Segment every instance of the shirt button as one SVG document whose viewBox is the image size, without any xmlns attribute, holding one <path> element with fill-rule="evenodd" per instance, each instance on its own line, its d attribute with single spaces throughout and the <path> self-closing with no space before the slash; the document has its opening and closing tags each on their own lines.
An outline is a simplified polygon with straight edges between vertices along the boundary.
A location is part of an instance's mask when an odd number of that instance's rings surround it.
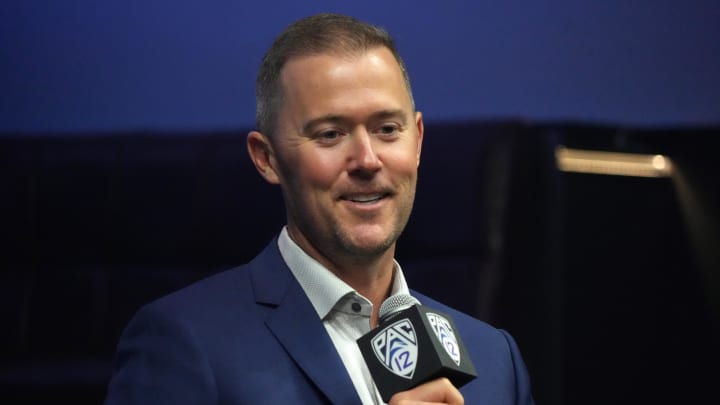
<svg viewBox="0 0 720 405">
<path fill-rule="evenodd" d="M 362 307 L 361 306 L 359 303 L 355 302 L 353 302 L 351 306 L 352 310 L 356 313 L 358 313 L 360 312 Z"/>
</svg>

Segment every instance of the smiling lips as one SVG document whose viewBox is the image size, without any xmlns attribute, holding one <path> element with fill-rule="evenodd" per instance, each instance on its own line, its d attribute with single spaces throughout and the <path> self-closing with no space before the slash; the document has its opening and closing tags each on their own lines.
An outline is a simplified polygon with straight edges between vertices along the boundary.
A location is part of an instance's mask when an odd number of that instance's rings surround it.
<svg viewBox="0 0 720 405">
<path fill-rule="evenodd" d="M 363 204 L 371 204 L 379 201 L 389 196 L 391 194 L 384 192 L 379 192 L 381 193 L 358 194 L 342 196 L 341 200 L 349 201 L 354 203 Z"/>
</svg>

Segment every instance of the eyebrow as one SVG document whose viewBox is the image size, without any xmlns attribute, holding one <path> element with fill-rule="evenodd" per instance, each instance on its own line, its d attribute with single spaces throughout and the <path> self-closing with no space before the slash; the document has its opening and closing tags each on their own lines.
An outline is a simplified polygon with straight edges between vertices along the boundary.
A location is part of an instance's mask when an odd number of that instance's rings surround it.
<svg viewBox="0 0 720 405">
<path fill-rule="evenodd" d="M 327 115 L 311 119 L 302 126 L 302 133 L 308 133 L 315 127 L 321 124 L 326 123 L 342 124 L 350 122 L 352 120 L 346 116 L 334 114 L 329 114 Z M 374 121 L 394 118 L 398 118 L 402 126 L 406 126 L 408 118 L 404 110 L 400 109 L 393 109 L 389 110 L 382 110 L 372 114 L 369 119 Z"/>
</svg>

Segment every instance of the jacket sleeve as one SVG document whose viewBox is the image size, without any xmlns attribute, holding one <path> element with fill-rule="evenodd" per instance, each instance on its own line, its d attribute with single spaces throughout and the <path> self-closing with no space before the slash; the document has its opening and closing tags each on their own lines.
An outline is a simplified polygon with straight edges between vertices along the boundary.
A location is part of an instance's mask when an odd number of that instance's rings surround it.
<svg viewBox="0 0 720 405">
<path fill-rule="evenodd" d="M 105 401 L 105 405 L 150 404 L 210 404 L 217 403 L 217 393 L 209 364 L 192 332 L 181 321 L 156 312 L 152 306 L 147 306 L 137 313 L 126 328 L 120 340 L 113 367 L 113 375 L 108 388 L 108 393 Z"/>
<path fill-rule="evenodd" d="M 515 373 L 515 385 L 516 391 L 515 404 L 520 405 L 534 405 L 534 401 L 532 395 L 529 374 L 523 360 L 518 347 L 516 343 L 510 334 L 503 330 L 499 330 L 505 338 L 508 344 Z"/>
</svg>

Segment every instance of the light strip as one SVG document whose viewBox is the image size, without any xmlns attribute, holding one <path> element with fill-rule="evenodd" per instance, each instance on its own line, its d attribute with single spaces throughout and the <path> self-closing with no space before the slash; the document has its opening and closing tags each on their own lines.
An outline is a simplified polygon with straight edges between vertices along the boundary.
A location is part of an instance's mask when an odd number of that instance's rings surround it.
<svg viewBox="0 0 720 405">
<path fill-rule="evenodd" d="M 560 171 L 569 172 L 614 175 L 642 177 L 668 177 L 672 176 L 673 166 L 671 159 L 662 155 L 652 155 L 614 152 L 573 149 L 560 146 L 555 149 L 555 154 L 557 166 Z"/>
</svg>

